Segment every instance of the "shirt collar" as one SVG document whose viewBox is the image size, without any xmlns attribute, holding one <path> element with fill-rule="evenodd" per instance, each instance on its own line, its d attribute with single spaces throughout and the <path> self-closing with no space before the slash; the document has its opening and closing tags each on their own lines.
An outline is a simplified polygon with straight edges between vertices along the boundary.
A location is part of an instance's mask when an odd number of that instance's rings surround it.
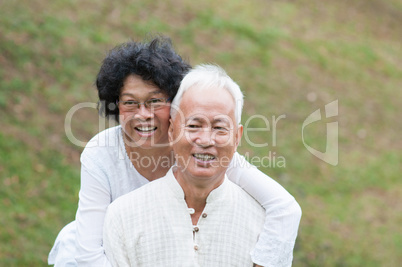
<svg viewBox="0 0 402 267">
<path fill-rule="evenodd" d="M 175 171 L 176 166 L 175 165 L 170 168 L 165 177 L 166 177 L 166 180 L 169 187 L 172 191 L 175 197 L 179 198 L 180 199 L 184 199 L 184 192 L 182 188 L 178 182 L 177 181 L 173 173 L 174 169 Z"/>
<path fill-rule="evenodd" d="M 173 173 L 176 169 L 177 168 L 175 165 L 170 168 L 165 177 L 168 185 L 171 190 L 176 198 L 183 199 L 185 197 L 183 189 L 177 181 Z M 226 173 L 223 181 L 221 185 L 215 189 L 211 191 L 206 200 L 207 203 L 217 200 L 224 197 L 225 191 L 226 193 L 225 189 L 228 185 L 228 179 L 226 175 Z"/>
</svg>

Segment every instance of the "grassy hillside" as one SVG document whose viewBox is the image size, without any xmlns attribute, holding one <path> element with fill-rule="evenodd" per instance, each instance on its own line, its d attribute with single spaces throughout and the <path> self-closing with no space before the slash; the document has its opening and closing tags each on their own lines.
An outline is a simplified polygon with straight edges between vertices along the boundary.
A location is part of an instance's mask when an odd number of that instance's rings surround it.
<svg viewBox="0 0 402 267">
<path fill-rule="evenodd" d="M 396 0 L 280 1 L 253 0 L 249 1 L 228 0 L 195 2 L 191 1 L 97 1 L 33 0 L 33 1 L 0 1 L 0 205 L 0 266 L 44 266 L 50 249 L 59 230 L 74 217 L 77 206 L 79 185 L 79 156 L 83 148 L 73 144 L 67 137 L 65 127 L 66 114 L 74 105 L 85 102 L 96 103 L 97 97 L 93 82 L 105 53 L 115 45 L 130 39 L 141 40 L 149 33 L 162 33 L 171 37 L 177 50 L 193 64 L 212 62 L 219 64 L 239 83 L 246 96 L 243 122 L 247 127 L 265 129 L 260 131 L 249 131 L 239 150 L 251 160 L 265 158 L 261 169 L 287 188 L 302 206 L 303 216 L 294 255 L 294 266 L 395 266 L 402 261 L 402 203 L 401 169 L 402 97 L 402 3 Z M 304 140 L 307 146 L 325 152 L 327 123 L 338 122 L 338 141 L 339 163 L 334 167 L 312 155 L 303 143 L 302 128 L 304 120 L 319 108 L 324 118 L 304 128 Z M 110 125 L 98 117 L 95 108 L 87 107 L 76 112 L 72 118 L 71 129 L 75 137 L 85 143 L 91 136 Z M 324 106 L 338 99 L 338 116 L 325 119 Z"/>
</svg>

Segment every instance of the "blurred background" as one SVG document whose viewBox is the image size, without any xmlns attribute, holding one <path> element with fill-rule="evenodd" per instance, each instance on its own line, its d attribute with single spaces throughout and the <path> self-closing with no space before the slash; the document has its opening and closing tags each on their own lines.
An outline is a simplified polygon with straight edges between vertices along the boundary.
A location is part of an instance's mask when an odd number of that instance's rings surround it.
<svg viewBox="0 0 402 267">
<path fill-rule="evenodd" d="M 248 140 L 243 140 L 239 151 L 250 158 L 266 158 L 259 168 L 280 183 L 297 199 L 304 212 L 294 253 L 294 266 L 398 266 L 402 260 L 402 185 L 401 181 L 402 143 L 402 104 L 402 2 L 398 0 L 308 0 L 291 1 L 255 0 L 187 1 L 183 0 L 161 1 L 21 0 L 0 2 L 0 266 L 46 266 L 47 255 L 60 229 L 74 219 L 77 206 L 80 178 L 79 156 L 84 147 L 71 142 L 66 134 L 65 121 L 68 113 L 71 122 L 66 124 L 76 140 L 83 144 L 99 131 L 112 125 L 100 118 L 93 106 L 97 99 L 94 81 L 104 56 L 114 45 L 131 40 L 142 40 L 150 34 L 160 33 L 169 36 L 178 52 L 193 65 L 206 62 L 218 63 L 240 85 L 246 96 L 242 122 L 249 128 L 258 128 L 266 130 L 248 132 Z M 310 153 L 306 146 L 322 152 L 326 151 L 327 124 L 338 122 L 338 148 L 338 160 L 331 165 Z M 316 110 L 321 110 L 322 119 L 306 126 L 302 137 L 302 126 L 307 117 Z M 336 117 L 325 118 L 325 105 L 338 101 Z M 74 106 L 85 102 L 88 107 L 69 113 Z M 273 132 L 273 122 L 281 116 Z"/>
</svg>

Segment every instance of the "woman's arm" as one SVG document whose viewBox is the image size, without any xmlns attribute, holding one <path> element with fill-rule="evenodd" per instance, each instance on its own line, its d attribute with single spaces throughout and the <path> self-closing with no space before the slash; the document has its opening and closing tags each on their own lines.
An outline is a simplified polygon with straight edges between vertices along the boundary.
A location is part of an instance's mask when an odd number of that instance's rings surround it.
<svg viewBox="0 0 402 267">
<path fill-rule="evenodd" d="M 104 220 L 107 208 L 111 202 L 111 198 L 110 187 L 105 173 L 99 165 L 93 163 L 90 157 L 83 152 L 81 158 L 81 187 L 79 195 L 79 204 L 76 216 L 76 244 L 77 250 L 75 259 L 76 259 L 78 266 L 89 266 L 112 267 L 105 255 L 102 241 L 103 235 L 103 228 Z"/>
<path fill-rule="evenodd" d="M 264 266 L 286 267 L 291 266 L 293 255 L 293 250 L 301 217 L 301 208 L 294 198 L 282 186 L 250 164 L 241 156 L 236 152 L 227 173 L 228 178 L 239 186 L 258 201 L 266 209 L 266 216 L 264 228 L 254 249 L 251 254 L 253 262 L 259 265 Z"/>
</svg>

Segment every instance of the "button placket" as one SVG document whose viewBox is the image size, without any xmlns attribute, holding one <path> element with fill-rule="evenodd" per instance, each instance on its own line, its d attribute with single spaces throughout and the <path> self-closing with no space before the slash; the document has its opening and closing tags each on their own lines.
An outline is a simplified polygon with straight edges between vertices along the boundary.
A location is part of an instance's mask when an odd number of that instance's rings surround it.
<svg viewBox="0 0 402 267">
<path fill-rule="evenodd" d="M 200 249 L 200 244 L 198 242 L 200 230 L 199 224 L 203 224 L 203 220 L 207 218 L 208 214 L 205 212 L 203 212 L 200 217 L 197 225 L 193 225 L 193 234 L 194 248 L 194 252 L 198 252 Z"/>
</svg>

